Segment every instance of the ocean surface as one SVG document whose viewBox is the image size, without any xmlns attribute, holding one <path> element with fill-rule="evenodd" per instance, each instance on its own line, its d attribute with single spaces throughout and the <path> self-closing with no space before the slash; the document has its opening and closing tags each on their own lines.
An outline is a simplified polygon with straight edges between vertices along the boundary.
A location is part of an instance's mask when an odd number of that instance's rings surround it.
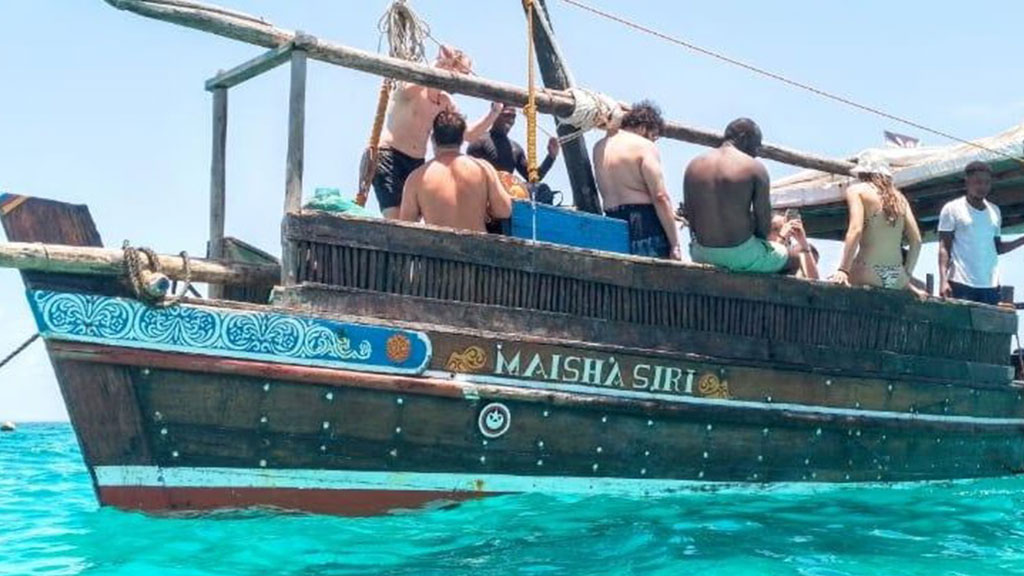
<svg viewBox="0 0 1024 576">
<path fill-rule="evenodd" d="M 0 574 L 179 576 L 380 574 L 384 575 L 729 574 L 832 576 L 859 574 L 986 575 L 1024 574 L 1024 479 L 850 488 L 727 489 L 652 500 L 591 497 L 506 496 L 463 504 L 455 508 L 358 519 L 261 512 L 234 512 L 194 517 L 158 517 L 99 508 L 69 424 L 25 424 L 14 433 L 0 434 Z"/>
</svg>

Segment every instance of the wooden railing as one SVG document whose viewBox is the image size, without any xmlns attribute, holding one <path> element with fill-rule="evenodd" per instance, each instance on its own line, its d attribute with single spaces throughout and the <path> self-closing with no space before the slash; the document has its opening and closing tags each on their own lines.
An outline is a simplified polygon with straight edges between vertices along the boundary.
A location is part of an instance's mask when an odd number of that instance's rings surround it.
<svg viewBox="0 0 1024 576">
<path fill-rule="evenodd" d="M 1014 313 L 984 306 L 917 301 L 905 292 L 841 287 L 777 277 L 727 273 L 706 268 L 524 242 L 519 240 L 369 220 L 308 214 L 288 216 L 285 227 L 286 244 L 293 252 L 296 280 L 382 293 L 554 313 L 633 324 L 765 339 L 814 347 L 883 352 L 1005 365 L 1016 320 Z"/>
</svg>

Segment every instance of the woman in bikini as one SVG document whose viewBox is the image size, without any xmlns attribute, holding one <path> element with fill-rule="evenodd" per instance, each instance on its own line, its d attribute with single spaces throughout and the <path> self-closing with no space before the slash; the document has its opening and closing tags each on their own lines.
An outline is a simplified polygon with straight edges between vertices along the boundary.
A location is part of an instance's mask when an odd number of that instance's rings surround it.
<svg viewBox="0 0 1024 576">
<path fill-rule="evenodd" d="M 858 165 L 850 172 L 859 179 L 845 191 L 849 214 L 849 224 L 839 268 L 831 279 L 841 284 L 866 285 L 894 289 L 908 289 L 921 297 L 927 297 L 925 293 L 911 284 L 912 273 L 920 252 L 921 234 L 908 202 L 901 192 L 894 187 L 891 172 L 886 161 L 875 153 L 865 152 L 858 159 Z M 902 249 L 904 243 L 908 248 L 905 258 Z"/>
</svg>

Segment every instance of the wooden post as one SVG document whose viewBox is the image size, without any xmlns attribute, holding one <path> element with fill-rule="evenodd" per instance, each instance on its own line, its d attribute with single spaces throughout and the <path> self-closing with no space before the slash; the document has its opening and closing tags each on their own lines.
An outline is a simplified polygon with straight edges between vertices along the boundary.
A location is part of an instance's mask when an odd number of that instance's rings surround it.
<svg viewBox="0 0 1024 576">
<path fill-rule="evenodd" d="M 306 53 L 301 32 L 296 32 L 295 48 L 291 53 L 291 67 L 289 109 L 288 142 L 284 210 L 285 214 L 301 212 L 304 151 L 305 96 L 306 86 Z M 295 262 L 294 247 L 282 236 L 282 285 L 290 285 L 295 283 Z"/>
<path fill-rule="evenodd" d="M 306 78 L 306 54 L 304 50 L 296 49 L 291 52 L 291 68 L 289 110 L 288 139 L 286 174 L 286 194 L 284 210 L 288 213 L 297 213 L 301 210 L 304 151 L 304 133 Z"/>
<path fill-rule="evenodd" d="M 574 86 L 574 81 L 557 45 L 546 4 L 544 0 L 533 0 L 535 5 L 533 31 L 537 59 L 545 87 L 563 91 Z M 572 189 L 574 204 L 578 210 L 600 214 L 602 210 L 590 160 L 585 135 L 580 136 L 562 145 L 563 157 Z M 576 131 L 576 127 L 558 122 L 557 130 L 558 136 L 566 136 Z"/>
<path fill-rule="evenodd" d="M 215 88 L 213 92 L 213 118 L 210 191 L 209 239 L 207 257 L 215 261 L 223 257 L 223 240 L 225 232 L 226 174 L 226 149 L 228 93 L 226 88 Z M 207 295 L 211 298 L 220 298 L 222 294 L 222 286 L 210 284 Z"/>
</svg>

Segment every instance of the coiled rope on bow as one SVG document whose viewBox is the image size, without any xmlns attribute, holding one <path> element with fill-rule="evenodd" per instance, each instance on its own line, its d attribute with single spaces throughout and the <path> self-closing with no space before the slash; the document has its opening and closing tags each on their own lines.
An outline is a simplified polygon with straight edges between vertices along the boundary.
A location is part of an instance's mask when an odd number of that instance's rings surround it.
<svg viewBox="0 0 1024 576">
<path fill-rule="evenodd" d="M 440 42 L 431 35 L 429 25 L 417 15 L 405 0 L 394 0 L 378 22 L 379 37 L 378 52 L 386 38 L 389 48 L 388 53 L 392 57 L 414 62 L 427 62 L 425 42 L 428 38 L 440 46 Z M 363 155 L 360 168 L 359 187 L 355 202 L 360 206 L 365 206 L 379 159 L 379 145 L 391 93 L 395 86 L 395 79 L 385 78 L 382 82 L 368 145 Z"/>
<path fill-rule="evenodd" d="M 159 258 L 153 250 L 147 247 L 132 247 L 127 239 L 123 244 L 123 262 L 125 274 L 135 296 L 144 302 L 155 307 L 169 307 L 177 305 L 192 288 L 191 279 L 191 264 L 190 259 L 186 251 L 181 251 L 179 255 L 182 259 L 184 272 L 184 288 L 181 294 L 169 294 L 170 288 L 170 280 L 163 273 Z M 140 255 L 144 255 L 147 261 L 146 266 L 143 266 Z"/>
</svg>

